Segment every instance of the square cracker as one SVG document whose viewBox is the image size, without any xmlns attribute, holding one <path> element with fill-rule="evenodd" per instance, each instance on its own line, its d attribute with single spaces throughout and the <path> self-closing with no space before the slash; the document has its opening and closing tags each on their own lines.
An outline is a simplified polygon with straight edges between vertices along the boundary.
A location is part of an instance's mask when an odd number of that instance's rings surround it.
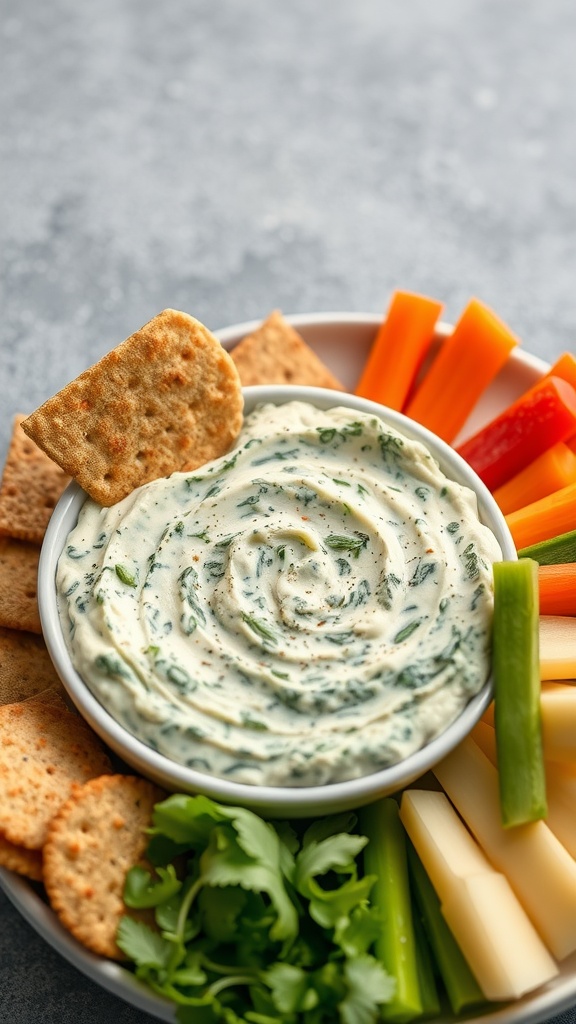
<svg viewBox="0 0 576 1024">
<path fill-rule="evenodd" d="M 230 352 L 237 367 L 243 387 L 261 384 L 285 384 L 315 386 L 344 391 L 342 383 L 338 380 L 298 333 L 285 319 L 277 309 L 271 313 L 258 329 L 241 340 Z"/>
<path fill-rule="evenodd" d="M 111 764 L 103 744 L 82 718 L 62 708 L 36 699 L 0 707 L 0 834 L 11 843 L 31 849 L 42 849 L 51 818 L 68 798 L 74 784 L 110 772 Z"/>
<path fill-rule="evenodd" d="M 0 534 L 39 544 L 42 542 L 50 516 L 69 479 L 62 469 L 39 448 L 24 432 L 20 426 L 25 416 L 17 415 L 13 422 L 13 432 L 0 486 Z"/>
<path fill-rule="evenodd" d="M 0 705 L 14 703 L 25 700 L 47 691 L 65 693 L 55 670 L 42 637 L 32 633 L 0 627 Z"/>
<path fill-rule="evenodd" d="M 37 409 L 22 424 L 24 431 L 98 502 L 106 506 L 116 503 L 140 485 L 179 470 L 195 468 L 227 452 L 242 426 L 243 401 L 240 382 L 234 363 L 219 341 L 198 321 L 185 313 L 166 309 Z"/>
<path fill-rule="evenodd" d="M 0 626 L 33 632 L 38 634 L 42 633 L 37 603 L 37 579 L 39 555 L 40 548 L 36 545 L 6 537 L 0 537 Z"/>
</svg>

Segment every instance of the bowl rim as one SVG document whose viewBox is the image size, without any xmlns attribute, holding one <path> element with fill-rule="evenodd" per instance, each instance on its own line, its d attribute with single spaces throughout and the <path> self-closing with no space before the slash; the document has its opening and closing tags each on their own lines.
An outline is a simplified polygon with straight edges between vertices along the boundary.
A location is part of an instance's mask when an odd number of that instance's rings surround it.
<svg viewBox="0 0 576 1024">
<path fill-rule="evenodd" d="M 478 693 L 466 705 L 456 719 L 434 739 L 402 761 L 368 775 L 318 786 L 288 787 L 250 785 L 209 775 L 171 760 L 128 732 L 97 699 L 73 666 L 61 626 L 55 581 L 57 562 L 67 537 L 87 496 L 77 483 L 71 482 L 61 497 L 51 517 L 40 553 L 38 580 L 38 601 L 41 624 L 49 654 L 68 694 L 82 715 L 107 745 L 141 774 L 175 791 L 204 793 L 214 800 L 246 806 L 270 816 L 305 817 L 357 807 L 399 790 L 422 775 L 451 750 L 473 727 L 489 705 L 493 691 L 491 675 Z M 372 413 L 407 436 L 424 441 L 447 475 L 468 486 L 476 493 L 480 518 L 495 534 L 505 559 L 516 560 L 517 554 L 506 520 L 491 494 L 471 468 L 451 446 L 402 414 L 351 394 L 322 388 L 263 385 L 243 389 L 247 410 L 260 401 L 269 401 L 278 404 L 294 400 L 309 401 L 323 409 L 341 405 Z M 239 326 L 225 333 L 235 338 L 244 329 L 244 324 Z M 372 315 L 360 315 L 360 323 L 375 323 Z M 322 326 L 326 321 L 318 313 L 313 319 Z M 311 317 L 297 318 L 308 323 Z"/>
</svg>

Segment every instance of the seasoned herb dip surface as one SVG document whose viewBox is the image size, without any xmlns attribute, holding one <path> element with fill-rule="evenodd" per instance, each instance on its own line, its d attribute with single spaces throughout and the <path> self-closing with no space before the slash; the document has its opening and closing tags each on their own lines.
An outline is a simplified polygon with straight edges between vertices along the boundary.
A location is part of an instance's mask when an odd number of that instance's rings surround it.
<svg viewBox="0 0 576 1024">
<path fill-rule="evenodd" d="M 60 559 L 57 578 L 61 613 L 75 667 L 99 700 L 128 731 L 173 760 L 212 775 L 250 784 L 306 786 L 363 776 L 404 759 L 446 728 L 484 684 L 489 673 L 493 562 L 502 556 L 493 534 L 479 522 L 475 494 L 445 476 L 425 447 L 403 436 L 377 418 L 342 407 L 321 411 L 302 402 L 261 406 L 248 417 L 235 450 L 192 474 L 180 473 L 147 484 L 113 507 L 103 508 L 87 499 Z"/>
</svg>

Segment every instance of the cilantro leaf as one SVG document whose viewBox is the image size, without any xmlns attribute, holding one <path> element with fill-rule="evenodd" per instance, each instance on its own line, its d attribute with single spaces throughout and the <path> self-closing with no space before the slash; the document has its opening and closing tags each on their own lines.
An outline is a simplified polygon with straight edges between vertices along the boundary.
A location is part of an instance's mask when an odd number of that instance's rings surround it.
<svg viewBox="0 0 576 1024">
<path fill-rule="evenodd" d="M 318 1004 L 318 994 L 310 987 L 308 974 L 301 968 L 288 963 L 276 962 L 263 975 L 263 979 L 270 987 L 274 1004 L 281 1013 L 286 1014 L 312 1009 Z"/>
<path fill-rule="evenodd" d="M 174 794 L 155 806 L 153 817 L 153 825 L 152 834 L 160 833 L 179 844 L 186 844 L 192 849 L 206 845 L 214 825 L 224 819 L 216 804 L 205 796 L 189 796 L 182 794 Z"/>
<path fill-rule="evenodd" d="M 143 923 L 127 916 L 122 916 L 116 936 L 116 941 L 120 949 L 139 967 L 154 967 L 160 970 L 167 967 L 173 951 L 173 945 L 162 936 Z"/>
<path fill-rule="evenodd" d="M 205 933 L 211 938 L 221 942 L 229 943 L 242 937 L 244 926 L 243 916 L 247 909 L 247 893 L 239 887 L 235 888 L 228 886 L 224 888 L 205 887 L 200 894 L 199 899 Z"/>
<path fill-rule="evenodd" d="M 181 881 L 177 878 L 173 864 L 169 864 L 167 868 L 159 867 L 155 870 L 159 880 L 154 880 L 150 872 L 139 866 L 132 867 L 127 874 L 123 896 L 125 904 L 132 908 L 149 908 L 155 906 L 169 899 L 179 891 L 182 885 Z"/>
<path fill-rule="evenodd" d="M 303 895 L 307 895 L 307 884 L 309 879 L 315 876 L 325 874 L 330 871 L 352 874 L 356 871 L 355 859 L 367 843 L 367 837 L 343 833 L 317 842 L 310 842 L 298 855 L 296 859 L 296 866 L 295 883 L 297 888 Z"/>
<path fill-rule="evenodd" d="M 347 961 L 344 966 L 344 978 L 348 989 L 347 994 L 339 1006 L 341 1024 L 375 1024 L 380 1018 L 379 1007 L 390 1000 L 395 992 L 396 982 L 387 973 L 378 961 L 372 956 L 366 954 Z"/>
<path fill-rule="evenodd" d="M 253 812 L 244 808 L 236 807 L 222 807 L 221 811 L 224 817 L 228 818 L 232 823 L 236 832 L 238 844 L 251 857 L 277 865 L 279 861 L 280 851 L 278 834 L 272 826 Z"/>
<path fill-rule="evenodd" d="M 367 901 L 375 879 L 372 875 L 357 880 L 356 858 L 367 842 L 366 837 L 344 833 L 332 835 L 317 841 L 313 836 L 320 833 L 316 830 L 296 858 L 295 885 L 299 893 L 309 899 L 309 914 L 321 927 L 344 929 L 354 908 Z M 324 888 L 318 881 L 318 876 L 323 876 L 329 872 L 350 876 L 339 887 Z"/>
<path fill-rule="evenodd" d="M 382 927 L 381 915 L 376 908 L 366 905 L 359 905 L 352 910 L 348 919 L 336 927 L 333 940 L 340 946 L 345 955 L 352 958 L 367 952 L 381 933 Z"/>
<path fill-rule="evenodd" d="M 298 851 L 300 845 L 298 837 L 295 831 L 288 822 L 282 821 L 270 823 L 276 832 L 278 836 L 280 844 L 280 866 L 283 874 L 286 879 L 293 883 L 295 871 L 295 855 Z"/>
<path fill-rule="evenodd" d="M 307 848 L 310 844 L 319 842 L 330 837 L 343 833 L 352 833 L 357 822 L 357 815 L 352 812 L 344 812 L 319 819 L 311 823 L 307 828 L 302 838 L 302 849 Z"/>
<path fill-rule="evenodd" d="M 335 890 L 324 890 L 313 878 L 308 882 L 309 905 L 308 909 L 312 918 L 323 927 L 335 929 L 337 934 L 343 931 L 349 922 L 352 911 L 360 905 L 367 903 L 369 895 L 375 881 L 375 876 L 366 876 L 359 880 L 352 878 Z"/>
<path fill-rule="evenodd" d="M 267 892 L 278 916 L 270 928 L 270 939 L 275 940 L 293 941 L 298 932 L 298 914 L 284 886 L 280 864 L 280 845 L 275 832 L 270 827 L 268 837 L 273 836 L 276 843 L 266 842 L 262 851 L 257 853 L 257 844 L 246 841 L 246 835 L 239 836 L 228 827 L 214 827 L 209 844 L 200 859 L 202 885 L 221 886 L 238 886 L 258 892 Z M 254 853 L 250 856 L 241 844 L 253 847 Z"/>
</svg>

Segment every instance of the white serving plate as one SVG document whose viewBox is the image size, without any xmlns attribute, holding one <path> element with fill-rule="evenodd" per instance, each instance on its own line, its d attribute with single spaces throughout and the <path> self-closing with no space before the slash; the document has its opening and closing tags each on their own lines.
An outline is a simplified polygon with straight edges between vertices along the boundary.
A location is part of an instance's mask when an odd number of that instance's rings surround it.
<svg viewBox="0 0 576 1024">
<path fill-rule="evenodd" d="M 78 943 L 61 925 L 41 895 L 40 887 L 5 869 L 0 868 L 0 885 L 9 899 L 27 921 L 51 946 L 74 966 L 107 991 L 121 998 L 138 1010 L 144 1011 L 162 1021 L 175 1022 L 175 1006 L 153 993 L 122 966 L 93 954 Z M 287 318 L 348 389 L 353 390 L 381 319 L 380 314 L 332 313 L 300 314 Z M 479 1016 L 462 1016 L 457 1019 L 472 1024 L 534 1024 L 560 1013 L 576 1003 L 576 953 L 561 963 L 559 976 L 552 982 L 520 1000 Z M 519 350 L 514 353 L 477 405 L 457 440 L 464 439 L 508 405 L 533 384 L 549 368 L 544 361 Z M 261 321 L 251 321 L 215 332 L 227 349 L 258 326 Z M 451 328 L 443 323 L 438 330 L 437 343 L 441 343 Z M 448 1024 L 452 1016 L 437 1017 L 431 1024 Z"/>
</svg>

